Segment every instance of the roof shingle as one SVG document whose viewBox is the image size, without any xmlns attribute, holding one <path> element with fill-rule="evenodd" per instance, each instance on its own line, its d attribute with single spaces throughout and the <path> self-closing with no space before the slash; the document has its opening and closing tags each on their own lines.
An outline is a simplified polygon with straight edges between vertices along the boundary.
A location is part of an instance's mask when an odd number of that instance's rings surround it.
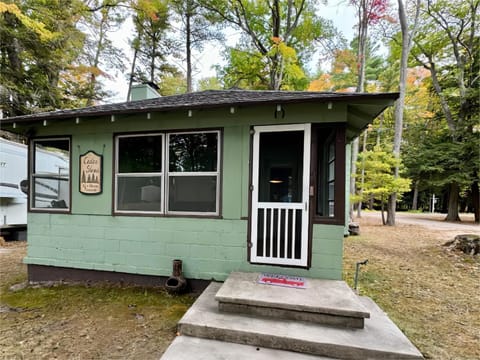
<svg viewBox="0 0 480 360">
<path fill-rule="evenodd" d="M 225 90 L 207 90 L 199 92 L 168 96 L 151 99 L 101 105 L 76 109 L 67 109 L 19 116 L 1 119 L 0 123 L 5 124 L 41 121 L 41 120 L 83 117 L 158 111 L 166 111 L 186 109 L 212 108 L 230 106 L 239 106 L 296 103 L 309 103 L 314 102 L 321 103 L 330 101 L 355 102 L 373 100 L 392 101 L 398 99 L 398 93 L 344 93 L 322 92 L 284 91 Z"/>
</svg>

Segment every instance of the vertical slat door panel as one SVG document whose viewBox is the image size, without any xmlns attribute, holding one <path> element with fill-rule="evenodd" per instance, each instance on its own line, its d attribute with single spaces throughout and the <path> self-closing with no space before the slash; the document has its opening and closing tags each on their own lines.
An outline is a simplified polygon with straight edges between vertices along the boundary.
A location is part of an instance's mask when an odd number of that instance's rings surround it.
<svg viewBox="0 0 480 360">
<path fill-rule="evenodd" d="M 257 249 L 255 258 L 258 262 L 271 263 L 276 263 L 286 265 L 298 262 L 302 239 L 301 235 L 302 231 L 302 204 L 280 203 L 269 203 L 265 204 L 259 203 L 257 209 L 257 218 L 261 219 L 258 223 L 256 236 L 257 242 L 256 247 Z"/>
</svg>

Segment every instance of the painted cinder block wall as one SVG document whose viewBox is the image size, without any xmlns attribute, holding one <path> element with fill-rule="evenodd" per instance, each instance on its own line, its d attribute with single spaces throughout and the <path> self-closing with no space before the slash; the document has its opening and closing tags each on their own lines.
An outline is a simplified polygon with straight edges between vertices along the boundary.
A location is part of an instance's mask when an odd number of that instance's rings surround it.
<svg viewBox="0 0 480 360">
<path fill-rule="evenodd" d="M 341 279 L 344 226 L 334 225 L 314 224 L 312 234 L 312 266 L 308 269 L 253 265 L 247 261 L 247 247 L 250 156 L 251 138 L 250 130 L 253 125 L 265 125 L 295 123 L 329 123 L 346 121 L 346 105 L 336 104 L 329 110 L 326 104 L 283 105 L 286 116 L 282 119 L 274 119 L 274 106 L 236 108 L 232 115 L 229 108 L 193 111 L 191 118 L 186 111 L 152 113 L 150 120 L 145 114 L 129 115 L 117 115 L 113 123 L 110 117 L 82 118 L 77 125 L 75 119 L 53 122 L 38 128 L 36 136 L 71 135 L 71 189 L 72 193 L 71 214 L 28 213 L 28 253 L 24 261 L 28 264 L 151 275 L 168 276 L 172 273 L 172 259 L 182 259 L 184 275 L 188 278 L 224 280 L 231 271 L 254 271 L 271 272 L 330 279 Z M 222 153 L 221 218 L 215 219 L 208 218 L 112 215 L 112 181 L 114 141 L 114 134 L 132 132 L 220 128 L 223 134 Z M 103 155 L 103 192 L 99 195 L 84 195 L 79 192 L 79 155 L 91 150 Z"/>
</svg>

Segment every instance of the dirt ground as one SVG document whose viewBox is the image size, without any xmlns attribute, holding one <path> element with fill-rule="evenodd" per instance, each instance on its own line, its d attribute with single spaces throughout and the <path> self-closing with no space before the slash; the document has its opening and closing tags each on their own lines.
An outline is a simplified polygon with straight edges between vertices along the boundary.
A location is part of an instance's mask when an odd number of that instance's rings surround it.
<svg viewBox="0 0 480 360">
<path fill-rule="evenodd" d="M 411 214 L 397 216 L 397 227 L 381 226 L 380 213 L 365 213 L 360 221 L 361 235 L 345 239 L 345 280 L 353 286 L 353 276 L 356 262 L 368 259 L 368 265 L 362 266 L 359 281 L 359 292 L 373 298 L 389 315 L 428 359 L 480 359 L 480 278 L 480 260 L 476 257 L 446 251 L 442 244 L 459 233 L 479 233 L 480 227 L 474 225 L 468 217 L 464 217 L 467 226 L 457 224 L 438 222 L 439 215 Z M 111 286 L 83 286 L 59 285 L 37 288 L 30 286 L 24 289 L 10 290 L 11 285 L 24 283 L 26 279 L 26 266 L 21 263 L 26 251 L 26 242 L 3 243 L 0 239 L 0 359 L 158 359 L 174 337 L 176 323 L 194 300 L 191 296 L 172 297 L 158 289 L 126 288 Z"/>
<path fill-rule="evenodd" d="M 368 259 L 368 264 L 361 267 L 359 286 L 360 293 L 372 297 L 420 350 L 426 358 L 437 359 L 480 359 L 480 258 L 446 250 L 442 245 L 448 240 L 459 234 L 480 234 L 480 227 L 473 224 L 473 217 L 463 214 L 464 223 L 448 223 L 437 221 L 443 219 L 445 215 L 415 214 L 399 214 L 396 227 L 381 226 L 380 213 L 364 213 L 359 220 L 361 235 L 347 238 L 344 246 L 345 254 L 344 258 L 345 280 L 353 285 L 353 281 L 356 262 Z"/>
</svg>

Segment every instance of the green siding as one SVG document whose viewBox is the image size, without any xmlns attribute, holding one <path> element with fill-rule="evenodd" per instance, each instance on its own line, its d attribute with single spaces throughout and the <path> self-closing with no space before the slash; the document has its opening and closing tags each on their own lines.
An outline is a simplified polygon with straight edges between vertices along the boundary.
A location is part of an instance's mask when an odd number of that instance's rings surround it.
<svg viewBox="0 0 480 360">
<path fill-rule="evenodd" d="M 327 104 L 307 105 L 284 105 L 285 119 L 274 119 L 274 105 L 255 108 L 236 108 L 232 115 L 229 108 L 213 110 L 194 110 L 191 118 L 186 112 L 170 112 L 152 113 L 149 121 L 146 114 L 116 116 L 114 123 L 108 117 L 80 119 L 79 125 L 75 123 L 75 119 L 50 123 L 37 129 L 37 136 L 72 135 L 72 161 L 71 165 L 72 181 L 72 214 L 28 213 L 28 252 L 25 263 L 164 276 L 170 275 L 173 259 L 183 259 L 185 276 L 191 278 L 224 280 L 231 271 L 253 271 L 272 272 L 331 279 L 341 279 L 343 226 L 323 225 L 313 225 L 311 269 L 306 269 L 253 265 L 247 262 L 247 227 L 249 184 L 250 130 L 253 125 L 266 125 L 286 123 L 325 122 L 345 122 L 346 105 L 334 104 L 333 110 L 327 110 Z M 173 217 L 112 216 L 113 152 L 114 133 L 192 129 L 221 128 L 223 132 L 221 214 L 220 219 Z M 103 192 L 99 195 L 84 195 L 79 192 L 79 156 L 90 149 L 103 156 Z"/>
<path fill-rule="evenodd" d="M 182 259 L 184 263 L 183 269 L 187 278 L 224 280 L 231 271 L 248 271 L 279 272 L 287 274 L 334 279 L 341 279 L 343 226 L 313 225 L 312 264 L 311 269 L 285 268 L 249 264 L 247 260 L 247 220 L 228 220 L 165 218 L 141 218 L 117 217 L 113 223 L 109 217 L 92 215 L 29 214 L 29 240 L 28 255 L 25 259 L 25 263 L 32 264 L 126 272 L 141 274 L 169 276 L 173 259 Z M 137 223 L 131 220 L 141 220 Z"/>
</svg>

